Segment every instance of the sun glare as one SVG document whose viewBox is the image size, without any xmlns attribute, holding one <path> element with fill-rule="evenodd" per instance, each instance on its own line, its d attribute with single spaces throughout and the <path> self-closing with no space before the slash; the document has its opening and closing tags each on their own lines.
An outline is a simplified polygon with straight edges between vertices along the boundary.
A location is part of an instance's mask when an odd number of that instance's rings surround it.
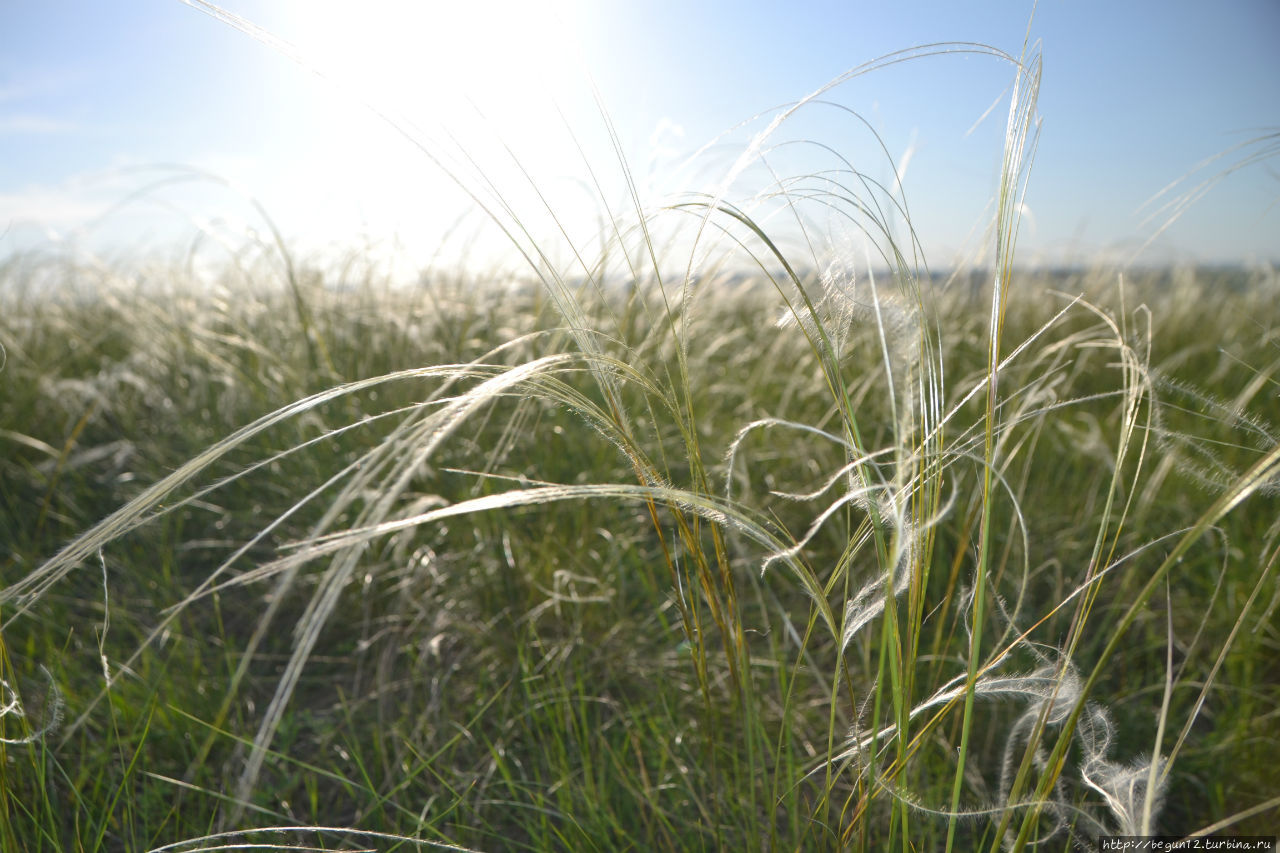
<svg viewBox="0 0 1280 853">
<path fill-rule="evenodd" d="M 512 0 L 468 4 L 433 2 L 423 3 L 374 0 L 361 5 L 358 14 L 342 13 L 330 4 L 301 3 L 294 16 L 298 45 L 326 76 L 379 106 L 417 119 L 428 113 L 444 124 L 463 117 L 455 114 L 470 102 L 500 114 L 519 107 L 529 92 L 554 90 L 567 70 L 566 20 L 544 6 L 535 7 Z"/>
<path fill-rule="evenodd" d="M 280 35 L 295 45 L 307 64 L 333 85 L 320 87 L 307 120 L 317 128 L 316 138 L 297 165 L 324 174 L 328 202 L 309 212 L 314 219 L 344 206 L 340 194 L 355 200 L 344 212 L 379 228 L 394 223 L 401 229 L 437 234 L 453 223 L 434 220 L 455 206 L 441 200 L 462 195 L 440 165 L 469 180 L 473 191 L 488 178 L 509 193 L 511 171 L 526 170 L 537 181 L 551 183 L 582 171 L 576 148 L 566 140 L 558 112 L 569 98 L 590 96 L 585 73 L 577 66 L 573 17 L 565 6 L 533 6 L 511 0 L 481 3 L 421 3 L 372 0 L 352 14 L 329 3 L 296 3 Z M 413 141 L 409 143 L 377 113 L 392 120 Z"/>
</svg>

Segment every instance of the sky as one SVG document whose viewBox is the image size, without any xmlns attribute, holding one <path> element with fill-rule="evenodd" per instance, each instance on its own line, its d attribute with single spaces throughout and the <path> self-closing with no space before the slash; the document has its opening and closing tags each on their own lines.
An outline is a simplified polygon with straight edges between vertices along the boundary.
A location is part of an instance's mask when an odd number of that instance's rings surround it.
<svg viewBox="0 0 1280 853">
<path fill-rule="evenodd" d="M 1040 52 L 1039 136 L 1024 202 L 1017 254 L 1023 264 L 1280 263 L 1280 159 L 1271 156 L 1231 172 L 1250 155 L 1277 151 L 1280 104 L 1280 2 L 1241 0 L 1214 4 L 1184 0 L 1052 0 L 986 2 L 831 2 L 538 0 L 487 2 L 276 0 L 223 0 L 241 26 L 181 0 L 0 0 L 0 253 L 52 245 L 86 252 L 223 251 L 277 229 L 288 244 L 316 253 L 362 246 L 419 262 L 446 257 L 481 262 L 513 248 L 597 252 L 602 223 L 692 198 L 718 197 L 749 210 L 780 243 L 800 241 L 793 216 L 768 199 L 779 186 L 811 196 L 838 188 L 844 205 L 802 204 L 807 233 L 837 251 L 861 252 L 848 211 L 859 203 L 890 203 L 877 181 L 905 208 L 928 265 L 936 269 L 987 258 L 1014 67 L 1009 60 L 954 47 L 857 76 L 825 92 L 763 137 L 774 115 L 852 69 L 895 51 L 942 42 L 984 44 L 1017 58 L 1027 45 Z M 1204 190 L 1175 220 L 1165 204 Z M 907 222 L 890 212 L 886 227 L 901 241 Z M 656 221 L 688 223 L 688 214 L 666 213 Z"/>
</svg>

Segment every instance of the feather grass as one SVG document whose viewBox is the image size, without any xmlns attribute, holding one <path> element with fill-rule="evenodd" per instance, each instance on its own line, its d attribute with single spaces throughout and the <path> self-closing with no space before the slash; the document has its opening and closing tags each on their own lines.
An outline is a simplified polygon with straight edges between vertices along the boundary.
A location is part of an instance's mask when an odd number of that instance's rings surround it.
<svg viewBox="0 0 1280 853">
<path fill-rule="evenodd" d="M 1265 504 L 1280 476 L 1273 405 L 1275 282 L 1254 281 L 1239 316 L 1221 321 L 1224 342 L 1242 319 L 1264 324 L 1260 345 L 1238 353 L 1176 347 L 1195 305 L 1109 275 L 1037 286 L 1014 271 L 1016 233 L 1039 127 L 1035 114 L 1041 59 L 1029 39 L 1018 59 L 983 45 L 936 45 L 891 54 L 848 73 L 767 119 L 713 190 L 648 208 L 619 155 L 628 190 L 627 218 L 603 203 L 605 249 L 596 260 L 568 241 L 568 264 L 557 264 L 476 162 L 469 192 L 523 252 L 532 281 L 328 289 L 288 252 L 277 229 L 251 252 L 269 275 L 239 255 L 209 296 L 149 294 L 97 263 L 75 271 L 89 294 L 22 300 L 19 279 L 49 274 L 40 264 L 6 266 L 4 356 L 5 522 L 12 533 L 0 591 L 0 787 L 7 846 L 319 849 L 355 843 L 389 848 L 1022 849 L 1041 844 L 1087 845 L 1100 834 L 1151 832 L 1200 800 L 1186 785 L 1213 749 L 1248 754 L 1250 716 L 1205 733 L 1207 708 L 1232 679 L 1265 700 L 1276 696 L 1264 661 L 1275 599 L 1261 609 L 1277 565 L 1277 528 Z M 879 182 L 831 149 L 836 169 L 795 178 L 774 170 L 787 126 L 845 81 L 912 59 L 978 54 L 1012 64 L 1013 82 L 992 234 L 994 266 L 977 312 L 960 279 L 923 270 L 900 169 L 880 143 L 895 182 Z M 1275 804 L 1219 793 L 1174 831 L 1199 833 L 1268 817 Z M 861 258 L 810 224 L 814 210 L 870 240 Z M 760 164 L 775 182 L 766 192 L 735 197 L 736 179 Z M 1173 602 L 1208 584 L 1211 606 L 1189 623 Z M 691 231 L 686 256 L 665 243 L 660 228 L 676 222 Z M 204 3 L 211 15 L 275 45 L 250 23 Z M 793 251 L 772 216 L 800 226 Z"/>
</svg>

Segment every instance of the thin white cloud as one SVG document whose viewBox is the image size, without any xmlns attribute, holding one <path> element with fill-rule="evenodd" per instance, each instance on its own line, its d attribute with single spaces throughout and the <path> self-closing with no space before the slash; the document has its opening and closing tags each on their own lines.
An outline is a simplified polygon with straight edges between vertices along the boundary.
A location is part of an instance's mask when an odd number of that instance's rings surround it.
<svg viewBox="0 0 1280 853">
<path fill-rule="evenodd" d="M 34 185 L 12 192 L 0 193 L 0 228 L 7 224 L 20 225 L 33 225 L 59 230 L 77 227 L 103 212 L 104 207 L 103 200 L 99 194 L 86 192 L 82 189 Z"/>
<path fill-rule="evenodd" d="M 59 68 L 34 71 L 25 71 L 21 75 L 0 81 L 0 103 L 51 96 L 64 92 L 71 86 L 86 79 L 84 72 L 67 68 Z"/>
<path fill-rule="evenodd" d="M 24 244 L 33 238 L 47 240 L 86 239 L 96 245 L 140 245 L 184 234 L 199 228 L 246 233 L 264 227 L 246 191 L 196 168 L 148 164 L 121 158 L 110 168 L 76 174 L 57 184 L 32 184 L 0 191 L 0 253 L 5 248 L 6 234 Z M 230 158 L 206 158 L 213 164 L 228 169 L 238 162 Z"/>
<path fill-rule="evenodd" d="M 19 115 L 0 115 L 0 135 L 38 135 L 68 133 L 81 129 L 74 123 L 47 116 L 17 114 Z M 4 100 L 1 93 L 0 100 Z"/>
</svg>

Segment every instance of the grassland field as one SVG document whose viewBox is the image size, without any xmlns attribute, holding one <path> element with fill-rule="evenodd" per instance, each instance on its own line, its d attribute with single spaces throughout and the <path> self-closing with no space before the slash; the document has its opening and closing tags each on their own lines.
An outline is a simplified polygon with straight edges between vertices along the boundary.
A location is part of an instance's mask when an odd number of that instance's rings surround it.
<svg viewBox="0 0 1280 853">
<path fill-rule="evenodd" d="M 304 265 L 287 281 L 270 262 L 208 278 L 172 267 L 126 275 L 69 261 L 12 256 L 0 270 L 0 688 L 0 850 L 284 849 L 875 850 L 1086 849 L 1102 833 L 1275 833 L 1280 826 L 1280 511 L 1280 282 L 1273 271 L 1180 270 L 1013 273 L 1001 314 L 998 386 L 990 382 L 991 275 L 833 279 L 801 270 L 602 290 L 585 281 L 552 288 L 453 271 L 395 287 L 370 272 L 356 283 Z"/>
</svg>

